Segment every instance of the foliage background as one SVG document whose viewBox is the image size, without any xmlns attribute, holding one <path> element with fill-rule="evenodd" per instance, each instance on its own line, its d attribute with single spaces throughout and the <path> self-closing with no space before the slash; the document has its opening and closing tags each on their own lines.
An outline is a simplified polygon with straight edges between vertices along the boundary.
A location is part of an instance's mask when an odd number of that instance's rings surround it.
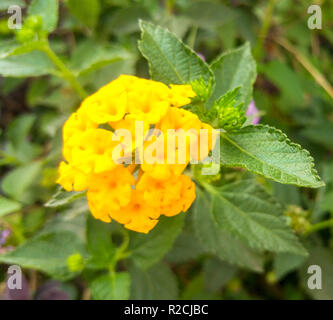
<svg viewBox="0 0 333 320">
<path fill-rule="evenodd" d="M 0 172 L 0 231 L 11 230 L 11 234 L 2 245 L 0 256 L 0 290 L 4 290 L 8 263 L 22 265 L 31 292 L 24 297 L 37 298 L 38 288 L 52 279 L 58 280 L 52 292 L 53 297 L 64 292 L 72 299 L 236 299 L 333 299 L 333 254 L 332 243 L 333 185 L 333 136 L 332 87 L 328 84 L 333 82 L 333 3 L 329 1 L 315 1 L 322 6 L 323 30 L 309 30 L 307 9 L 314 1 L 301 0 L 265 1 L 258 0 L 202 1 L 178 0 L 93 0 L 37 1 L 28 9 L 29 1 L 17 0 L 5 0 L 0 2 L 0 121 L 1 135 Z M 326 187 L 314 190 L 279 184 L 241 170 L 222 168 L 221 174 L 223 182 L 237 183 L 243 178 L 256 180 L 263 190 L 276 198 L 289 224 L 296 232 L 309 253 L 307 257 L 298 252 L 256 252 L 221 231 L 216 231 L 214 240 L 207 238 L 215 228 L 202 214 L 208 209 L 195 206 L 190 213 L 161 221 L 158 227 L 147 236 L 130 233 L 128 248 L 131 255 L 117 264 L 116 273 L 108 272 L 110 260 L 126 241 L 118 224 L 106 225 L 89 217 L 84 199 L 70 202 L 68 198 L 49 203 L 56 190 L 57 165 L 61 156 L 61 127 L 69 114 L 79 106 L 80 98 L 65 71 L 60 78 L 52 62 L 44 53 L 37 51 L 8 56 L 15 33 L 7 27 L 7 7 L 16 3 L 24 9 L 25 15 L 43 14 L 43 29 L 50 33 L 49 39 L 50 47 L 65 64 L 80 84 L 90 93 L 123 73 L 149 77 L 147 62 L 138 50 L 137 42 L 140 38 L 139 18 L 169 29 L 210 63 L 220 54 L 249 42 L 256 62 L 258 75 L 254 85 L 253 98 L 260 112 L 261 122 L 283 130 L 291 139 L 311 152 Z M 311 264 L 321 265 L 323 272 L 323 290 L 310 290 L 306 287 L 307 267 Z M 235 186 L 244 197 L 235 201 L 247 205 L 257 190 L 252 190 L 251 184 Z M 243 70 L 241 66 L 231 60 L 229 65 L 231 69 Z M 197 197 L 202 197 L 198 188 Z"/>
</svg>

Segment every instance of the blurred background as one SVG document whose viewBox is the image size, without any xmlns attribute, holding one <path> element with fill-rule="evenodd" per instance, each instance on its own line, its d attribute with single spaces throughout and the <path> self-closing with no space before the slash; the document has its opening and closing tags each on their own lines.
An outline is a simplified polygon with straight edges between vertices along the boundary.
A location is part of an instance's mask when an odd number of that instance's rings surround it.
<svg viewBox="0 0 333 320">
<path fill-rule="evenodd" d="M 291 139 L 310 151 L 327 186 L 319 190 L 311 190 L 271 183 L 267 187 L 286 207 L 286 213 L 295 231 L 301 234 L 309 221 L 313 223 L 330 218 L 333 213 L 333 88 L 333 1 L 327 0 L 222 0 L 218 1 L 172 0 L 97 0 L 91 1 L 59 0 L 59 21 L 49 37 L 50 46 L 73 72 L 82 86 L 91 93 L 123 73 L 149 77 L 147 63 L 136 48 L 140 36 L 138 20 L 143 19 L 168 28 L 199 54 L 206 62 L 211 62 L 221 53 L 249 42 L 256 62 L 258 74 L 253 93 L 252 113 L 258 121 L 282 129 Z M 49 223 L 60 210 L 44 206 L 56 191 L 57 165 L 61 157 L 61 127 L 69 114 L 78 107 L 81 99 L 68 83 L 52 73 L 49 60 L 38 51 L 22 56 L 12 56 L 0 60 L 0 254 L 7 252 L 31 239 L 36 233 L 45 228 L 74 228 L 78 226 L 79 213 L 87 209 L 79 204 L 69 208 L 64 207 L 67 219 Z M 288 264 L 284 264 L 286 257 L 268 259 L 263 272 L 258 273 L 235 267 L 203 254 L 199 246 L 184 234 L 176 240 L 176 244 L 165 259 L 177 278 L 180 290 L 174 298 L 201 299 L 333 299 L 333 257 L 331 224 L 319 231 L 312 239 L 321 249 L 310 255 L 314 262 L 325 267 L 325 282 L 329 284 L 322 290 L 309 290 L 302 281 L 306 273 L 302 267 L 302 261 L 288 257 Z M 19 297 L 10 295 L 10 299 L 86 299 L 90 297 L 82 278 L 54 282 L 51 271 L 44 273 L 33 268 L 24 270 L 26 291 Z M 16 4 L 22 8 L 24 19 L 30 1 L 0 0 L 0 57 L 6 42 L 15 38 L 17 32 L 8 28 L 8 6 Z M 309 15 L 308 8 L 314 4 L 320 5 L 322 14 L 322 29 L 311 30 L 308 26 Z M 0 263 L 0 293 L 4 294 L 4 282 L 8 266 Z M 50 270 L 43 266 L 40 270 Z"/>
</svg>

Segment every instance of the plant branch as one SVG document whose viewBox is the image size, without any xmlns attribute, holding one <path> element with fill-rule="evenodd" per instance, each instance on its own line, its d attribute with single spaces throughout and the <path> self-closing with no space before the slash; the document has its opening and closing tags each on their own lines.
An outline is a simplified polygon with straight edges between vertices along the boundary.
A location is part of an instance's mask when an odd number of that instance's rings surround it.
<svg viewBox="0 0 333 320">
<path fill-rule="evenodd" d="M 258 61 L 261 60 L 262 53 L 264 45 L 265 40 L 267 36 L 269 29 L 271 25 L 272 15 L 276 2 L 276 0 L 269 0 L 269 2 L 266 9 L 265 14 L 264 20 L 260 31 L 259 34 L 258 40 L 254 53 L 255 56 Z"/>
<path fill-rule="evenodd" d="M 304 56 L 297 50 L 286 40 L 282 39 L 279 39 L 275 41 L 291 53 L 293 54 L 296 59 L 312 76 L 319 85 L 328 93 L 331 98 L 333 98 L 333 88 L 331 84 L 327 81 L 323 74 L 312 65 L 308 59 Z"/>
<path fill-rule="evenodd" d="M 84 89 L 79 83 L 74 75 L 66 66 L 62 61 L 55 53 L 51 48 L 47 39 L 41 42 L 40 51 L 44 52 L 59 70 L 63 78 L 68 81 L 71 86 L 77 93 L 80 97 L 82 99 L 86 98 L 88 95 L 86 91 Z"/>
<path fill-rule="evenodd" d="M 317 223 L 308 227 L 306 231 L 304 232 L 304 236 L 308 236 L 310 234 L 318 231 L 323 229 L 333 227 L 333 218 L 322 222 Z"/>
<path fill-rule="evenodd" d="M 109 271 L 111 276 L 113 277 L 115 273 L 115 268 L 118 261 L 124 259 L 130 255 L 131 253 L 130 251 L 126 251 L 129 245 L 130 237 L 129 238 L 129 233 L 128 231 L 124 229 L 123 232 L 123 241 L 122 243 L 117 249 L 113 259 L 109 267 Z"/>
</svg>

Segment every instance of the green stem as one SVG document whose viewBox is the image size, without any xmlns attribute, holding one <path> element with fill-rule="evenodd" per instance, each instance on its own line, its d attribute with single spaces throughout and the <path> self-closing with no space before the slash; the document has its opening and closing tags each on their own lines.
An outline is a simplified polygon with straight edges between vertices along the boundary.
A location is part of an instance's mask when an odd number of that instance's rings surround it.
<svg viewBox="0 0 333 320">
<path fill-rule="evenodd" d="M 115 272 L 115 268 L 118 261 L 124 259 L 128 257 L 131 253 L 130 251 L 126 251 L 129 245 L 130 237 L 129 238 L 129 233 L 128 231 L 124 229 L 123 232 L 123 241 L 121 245 L 117 249 L 113 259 L 109 267 L 109 272 L 111 276 L 114 276 Z"/>
<path fill-rule="evenodd" d="M 118 256 L 120 256 L 125 252 L 128 247 L 130 240 L 129 232 L 127 230 L 123 229 L 123 241 L 121 245 L 118 249 L 117 252 L 118 252 Z"/>
<path fill-rule="evenodd" d="M 256 47 L 254 51 L 254 54 L 258 61 L 261 60 L 263 48 L 264 46 L 264 42 L 267 36 L 269 29 L 271 25 L 272 15 L 276 2 L 276 0 L 269 0 L 269 2 L 266 10 L 264 19 L 259 35 Z"/>
<path fill-rule="evenodd" d="M 62 61 L 55 53 L 51 48 L 47 39 L 41 42 L 40 50 L 46 54 L 53 63 L 59 70 L 61 72 L 61 76 L 66 80 L 68 81 L 71 86 L 77 93 L 80 97 L 82 99 L 86 98 L 88 95 L 86 91 L 84 89 L 79 83 L 74 75 L 66 66 Z"/>
<path fill-rule="evenodd" d="M 312 225 L 309 227 L 307 229 L 304 233 L 304 236 L 307 236 L 312 233 L 326 228 L 333 227 L 333 218 L 313 225 Z"/>
</svg>

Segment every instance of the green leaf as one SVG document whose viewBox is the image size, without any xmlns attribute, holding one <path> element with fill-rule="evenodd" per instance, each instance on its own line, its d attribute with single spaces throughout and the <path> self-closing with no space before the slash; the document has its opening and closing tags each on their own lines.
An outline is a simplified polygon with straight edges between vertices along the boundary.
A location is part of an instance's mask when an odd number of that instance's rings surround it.
<svg viewBox="0 0 333 320">
<path fill-rule="evenodd" d="M 281 254 L 277 254 L 274 260 L 274 271 L 277 278 L 279 280 L 286 276 L 289 273 L 297 269 L 302 265 L 303 265 L 306 260 L 306 257 L 298 255 L 287 253 L 279 253 Z"/>
<path fill-rule="evenodd" d="M 209 29 L 213 29 L 215 31 L 217 27 L 225 24 L 236 18 L 237 11 L 230 7 L 221 3 L 216 3 L 209 1 L 190 1 L 189 6 L 184 13 L 188 19 L 190 19 L 193 25 L 197 25 L 201 28 Z"/>
<path fill-rule="evenodd" d="M 220 187 L 216 187 L 206 184 L 204 186 L 210 194 L 212 211 L 213 216 L 219 228 L 230 234 L 231 234 L 244 241 L 251 247 L 258 250 L 268 250 L 274 252 L 287 252 L 302 255 L 307 255 L 307 253 L 291 229 L 286 222 L 286 218 L 282 215 L 281 208 L 274 203 L 268 194 L 259 189 L 260 187 L 249 181 L 241 181 Z"/>
<path fill-rule="evenodd" d="M 23 44 L 21 44 L 14 40 L 10 40 L 10 41 L 3 42 L 1 43 L 0 52 L 0 59 L 3 59 L 9 57 L 9 56 L 18 55 L 29 53 L 32 51 L 37 50 L 40 46 L 41 45 L 37 42 L 31 42 Z"/>
<path fill-rule="evenodd" d="M 174 300 L 178 298 L 178 288 L 177 279 L 168 266 L 162 263 L 160 263 L 144 271 L 134 266 L 130 266 L 131 282 L 131 290 L 130 299 L 137 300 Z"/>
<path fill-rule="evenodd" d="M 57 207 L 66 205 L 72 202 L 85 196 L 86 192 L 85 191 L 79 192 L 68 192 L 61 188 L 53 195 L 53 196 L 45 205 L 45 207 Z"/>
<path fill-rule="evenodd" d="M 124 60 L 120 60 L 96 70 L 83 75 L 80 79 L 81 84 L 89 84 L 92 91 L 97 91 L 103 86 L 107 84 L 111 81 L 117 78 L 122 74 L 135 74 L 135 67 L 136 59 L 133 55 L 128 59 Z"/>
<path fill-rule="evenodd" d="M 66 3 L 69 9 L 73 16 L 77 18 L 80 22 L 90 28 L 94 28 L 96 26 L 100 13 L 101 9 L 100 2 L 99 0 L 67 0 Z"/>
<path fill-rule="evenodd" d="M 42 225 L 45 219 L 46 211 L 43 207 L 37 207 L 37 208 L 30 211 L 29 212 L 29 213 L 24 215 L 23 218 L 23 224 L 25 233 L 31 234 L 37 231 Z"/>
<path fill-rule="evenodd" d="M 181 295 L 181 299 L 184 300 L 221 300 L 222 296 L 217 293 L 213 293 L 205 289 L 204 277 L 203 273 L 198 273 L 186 283 Z"/>
<path fill-rule="evenodd" d="M 127 6 L 123 8 L 120 8 L 113 14 L 111 19 L 105 22 L 106 24 L 107 30 L 110 30 L 118 36 L 122 36 L 130 34 L 135 32 L 139 32 L 138 19 L 148 20 L 152 18 L 151 17 L 148 11 L 142 5 L 133 3 L 131 6 Z"/>
<path fill-rule="evenodd" d="M 60 232 L 65 231 L 75 234 L 81 242 L 86 242 L 86 221 L 89 214 L 89 209 L 86 201 L 78 201 L 73 204 L 72 208 L 67 209 L 61 212 L 60 212 L 49 220 L 47 220 L 43 228 L 39 233 L 40 234 L 56 233 Z"/>
<path fill-rule="evenodd" d="M 333 191 L 329 191 L 331 192 L 327 192 L 324 194 L 320 203 L 320 208 L 326 211 L 333 213 Z"/>
<path fill-rule="evenodd" d="M 1 88 L 2 94 L 7 95 L 13 93 L 18 87 L 24 83 L 24 79 L 16 78 L 4 78 L 2 82 Z"/>
<path fill-rule="evenodd" d="M 291 185 L 285 185 L 271 181 L 271 184 L 273 188 L 273 192 L 274 196 L 277 199 L 282 203 L 286 205 L 290 204 L 294 204 L 300 206 L 301 206 L 301 194 L 300 190 L 297 186 Z"/>
<path fill-rule="evenodd" d="M 7 156 L 16 160 L 22 163 L 26 163 L 30 162 L 39 155 L 42 151 L 42 147 L 37 143 L 33 143 L 27 139 L 27 138 L 36 119 L 36 116 L 32 114 L 24 114 L 11 122 L 6 133 L 7 133 L 8 141 L 5 146 L 5 150 L 4 151 Z"/>
<path fill-rule="evenodd" d="M 210 292 L 218 292 L 221 288 L 223 286 L 236 275 L 237 268 L 219 260 L 215 258 L 211 258 L 206 260 L 203 267 L 204 283 L 205 289 Z"/>
<path fill-rule="evenodd" d="M 98 300 L 128 300 L 130 293 L 130 283 L 131 281 L 129 272 L 120 272 L 113 275 L 104 275 L 99 277 L 92 282 L 90 286 L 91 291 L 93 299 Z"/>
<path fill-rule="evenodd" d="M 112 242 L 110 225 L 106 223 L 96 219 L 90 214 L 87 219 L 87 248 L 88 252 L 93 258 L 89 261 L 91 266 L 101 268 L 107 268 L 110 264 L 113 257 L 116 249 Z"/>
<path fill-rule="evenodd" d="M 238 108 L 239 105 L 242 105 L 242 103 L 238 104 L 237 102 L 239 94 L 241 87 L 235 87 L 235 88 L 231 90 L 224 94 L 216 100 L 216 106 L 220 108 Z"/>
<path fill-rule="evenodd" d="M 33 162 L 17 168 L 9 172 L 4 178 L 1 186 L 4 193 L 16 200 L 20 200 L 20 198 L 23 194 L 36 180 L 41 170 L 42 166 L 41 162 Z"/>
<path fill-rule="evenodd" d="M 184 214 L 180 214 L 173 217 L 161 217 L 159 222 L 155 228 L 146 235 L 132 232 L 130 239 L 130 250 L 132 253 L 131 258 L 134 260 L 135 264 L 144 269 L 149 267 L 161 260 L 164 256 L 171 248 L 176 238 L 180 233 L 182 229 L 184 221 Z"/>
<path fill-rule="evenodd" d="M 195 231 L 197 236 L 200 241 L 203 248 L 208 252 L 215 255 L 222 260 L 241 267 L 250 269 L 259 272 L 263 271 L 263 259 L 261 255 L 249 247 L 243 242 L 233 237 L 217 226 L 216 222 L 213 219 L 213 207 L 208 194 L 197 187 L 196 191 L 197 197 L 195 203 L 193 215 Z"/>
<path fill-rule="evenodd" d="M 196 53 L 187 46 L 173 34 L 167 30 L 144 21 L 140 21 L 141 35 L 141 39 L 139 42 L 139 48 L 143 56 L 148 60 L 150 68 L 150 72 L 153 79 L 168 84 L 182 84 L 189 83 L 194 80 L 202 77 L 208 85 L 209 80 L 213 75 L 208 65 L 199 58 Z"/>
<path fill-rule="evenodd" d="M 21 77 L 40 76 L 48 74 L 53 72 L 54 68 L 51 62 L 44 53 L 36 51 L 30 53 L 8 57 L 4 59 L 0 59 L 0 75 L 7 77 Z"/>
<path fill-rule="evenodd" d="M 304 104 L 304 89 L 302 88 L 300 79 L 295 71 L 294 71 L 284 62 L 280 62 L 276 59 L 275 59 L 264 65 L 261 65 L 263 73 L 267 76 L 267 78 L 275 84 L 282 92 L 282 97 L 285 107 L 284 108 L 287 112 L 290 105 L 303 106 Z"/>
<path fill-rule="evenodd" d="M 302 149 L 300 145 L 293 143 L 280 130 L 267 126 L 260 125 L 256 126 L 248 126 L 243 128 L 237 132 L 226 134 L 222 132 L 221 139 L 221 164 L 230 167 L 241 167 L 275 181 L 286 184 L 294 184 L 299 186 L 316 188 L 324 186 L 314 167 L 313 159 L 306 150 Z"/>
<path fill-rule="evenodd" d="M 7 135 L 14 147 L 18 148 L 21 144 L 26 143 L 28 133 L 29 133 L 36 119 L 36 116 L 32 114 L 26 114 L 17 118 L 13 121 L 10 124 L 7 131 Z"/>
<path fill-rule="evenodd" d="M 166 261 L 173 263 L 183 263 L 197 258 L 204 253 L 200 243 L 193 233 L 189 231 L 185 230 L 178 236 L 172 248 L 166 256 Z"/>
<path fill-rule="evenodd" d="M 217 189 L 223 192 L 223 196 L 230 201 L 235 201 L 240 208 L 245 211 L 255 211 L 264 212 L 272 215 L 281 216 L 283 209 L 280 203 L 272 196 L 261 186 L 257 184 L 254 180 L 250 179 L 245 179 L 237 182 L 226 184 L 221 188 L 214 188 L 214 193 Z"/>
<path fill-rule="evenodd" d="M 333 141 L 331 137 L 333 136 L 333 123 L 326 119 L 324 120 L 308 124 L 303 128 L 305 129 L 300 130 L 300 134 L 305 137 L 309 140 L 313 142 L 331 150 L 333 149 Z"/>
<path fill-rule="evenodd" d="M 65 231 L 57 231 L 59 232 L 43 234 L 27 240 L 24 244 L 9 252 L 3 255 L 0 255 L 0 262 L 8 264 L 17 264 L 25 268 L 30 268 L 42 271 L 54 277 L 65 280 L 75 275 L 76 274 L 71 274 L 67 268 L 67 263 L 66 261 L 67 257 L 77 252 L 83 252 L 83 247 L 82 243 L 75 234 Z"/>
<path fill-rule="evenodd" d="M 253 84 L 256 78 L 256 64 L 254 58 L 252 57 L 251 50 L 249 43 L 246 44 L 236 49 L 224 53 L 211 64 L 211 68 L 215 74 L 216 84 L 215 90 L 210 100 L 213 101 L 235 88 L 241 86 L 240 93 L 239 102 L 243 102 L 246 109 L 252 99 Z"/>
<path fill-rule="evenodd" d="M 81 76 L 88 73 L 99 69 L 112 63 L 119 61 L 126 60 L 132 58 L 129 52 L 120 47 L 112 46 L 104 46 L 91 40 L 88 40 L 81 43 L 80 44 L 73 53 L 70 62 L 70 69 L 74 71 L 78 76 Z"/>
<path fill-rule="evenodd" d="M 50 33 L 56 29 L 58 21 L 59 7 L 59 5 L 58 0 L 33 0 L 30 5 L 28 10 L 28 14 L 30 15 L 41 16 L 43 21 L 43 30 L 44 30 Z"/>
<path fill-rule="evenodd" d="M 18 211 L 21 209 L 21 204 L 15 201 L 8 199 L 4 197 L 0 196 L 0 217 L 4 216 L 11 213 Z"/>
<path fill-rule="evenodd" d="M 208 113 L 209 122 L 216 128 L 223 129 L 227 131 L 234 131 L 240 129 L 246 121 L 246 115 L 243 109 L 243 103 L 237 103 L 237 97 L 239 94 L 240 87 L 236 87 L 234 90 L 229 91 L 214 102 L 210 109 Z"/>
</svg>

